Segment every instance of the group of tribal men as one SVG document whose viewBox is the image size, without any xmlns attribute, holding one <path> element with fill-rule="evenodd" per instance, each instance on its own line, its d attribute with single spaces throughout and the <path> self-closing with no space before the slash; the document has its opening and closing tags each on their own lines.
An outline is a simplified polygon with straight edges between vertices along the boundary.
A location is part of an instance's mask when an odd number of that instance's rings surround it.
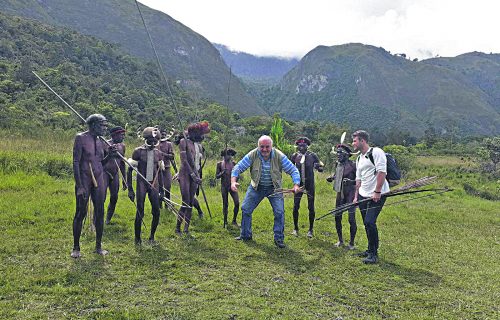
<svg viewBox="0 0 500 320">
<path fill-rule="evenodd" d="M 101 137 L 107 132 L 107 120 L 103 115 L 93 114 L 86 119 L 88 130 L 76 135 L 73 150 L 73 167 L 75 183 L 76 211 L 73 222 L 73 233 L 74 243 L 71 257 L 80 258 L 80 237 L 84 220 L 88 210 L 89 198 L 93 204 L 97 254 L 105 256 L 108 252 L 101 247 L 104 224 L 104 204 L 108 188 L 111 193 L 105 221 L 109 225 L 115 211 L 120 185 L 120 172 L 123 190 L 128 190 L 128 196 L 136 205 L 135 232 L 135 244 L 141 245 L 141 224 L 143 224 L 145 199 L 147 195 L 151 204 L 153 218 L 148 243 L 155 244 L 155 234 L 159 221 L 161 204 L 172 207 L 176 203 L 171 200 L 172 180 L 176 179 L 179 183 L 182 202 L 179 210 L 173 210 L 177 215 L 175 234 L 188 236 L 193 207 L 197 209 L 201 218 L 203 214 L 196 196 L 201 188 L 204 151 L 201 143 L 210 131 L 208 122 L 204 121 L 191 124 L 173 142 L 178 145 L 181 163 L 177 172 L 173 147 L 166 130 L 148 126 L 142 133 L 144 144 L 134 150 L 130 159 L 125 159 L 125 128 L 115 127 L 110 130 L 111 140 L 105 140 Z M 272 139 L 264 135 L 258 141 L 258 146 L 247 154 L 237 163 L 233 161 L 236 151 L 227 147 L 221 151 L 222 160 L 217 163 L 216 178 L 221 180 L 221 192 L 223 203 L 224 227 L 228 226 L 228 196 L 232 197 L 234 204 L 232 224 L 238 227 L 237 216 L 239 210 L 238 183 L 240 175 L 250 168 L 250 181 L 241 209 L 242 213 L 240 233 L 236 240 L 247 241 L 252 240 L 252 212 L 264 198 L 268 198 L 274 213 L 274 243 L 279 248 L 284 248 L 284 193 L 289 192 L 294 194 L 293 220 L 295 225 L 292 235 L 299 236 L 299 209 L 302 196 L 306 195 L 309 212 L 309 228 L 306 236 L 312 239 L 315 216 L 315 190 L 314 169 L 322 173 L 324 165 L 315 153 L 307 150 L 311 143 L 308 137 L 301 137 L 296 140 L 297 151 L 288 159 L 286 155 L 274 147 Z M 336 145 L 337 165 L 334 174 L 328 178 L 337 194 L 336 207 L 366 199 L 359 204 L 368 240 L 368 249 L 359 254 L 365 263 L 372 264 L 378 262 L 378 233 L 376 222 L 385 200 L 381 195 L 390 190 L 385 177 L 387 171 L 385 153 L 379 148 L 371 148 L 368 144 L 369 136 L 366 131 L 358 130 L 352 134 L 354 151 L 360 151 L 356 162 L 349 160 L 353 152 L 349 146 L 343 143 Z M 349 209 L 350 239 L 346 249 L 355 250 L 354 241 L 357 229 L 354 208 Z M 344 247 L 342 231 L 342 213 L 334 215 L 338 241 L 336 247 Z M 282 171 L 291 176 L 294 186 L 289 191 L 282 188 Z M 135 193 L 132 182 L 133 170 L 137 173 Z M 175 175 L 170 172 L 173 166 Z"/>
</svg>

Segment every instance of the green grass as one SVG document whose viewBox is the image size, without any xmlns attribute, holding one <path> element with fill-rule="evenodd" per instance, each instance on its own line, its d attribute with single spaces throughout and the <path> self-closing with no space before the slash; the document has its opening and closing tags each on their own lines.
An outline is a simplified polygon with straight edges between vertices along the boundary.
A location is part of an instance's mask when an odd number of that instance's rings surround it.
<svg viewBox="0 0 500 320">
<path fill-rule="evenodd" d="M 336 240 L 333 218 L 316 222 L 315 239 L 309 240 L 304 236 L 307 226 L 306 200 L 303 200 L 300 219 L 301 235 L 297 238 L 289 236 L 292 229 L 292 199 L 286 198 L 286 249 L 280 250 L 273 245 L 271 208 L 267 201 L 263 202 L 254 213 L 254 241 L 247 243 L 236 242 L 237 228 L 223 229 L 219 188 L 205 187 L 214 218 L 194 219 L 192 227 L 194 241 L 174 236 L 174 216 L 163 209 L 156 238 L 161 245 L 136 247 L 133 243 L 134 206 L 121 191 L 114 224 L 105 227 L 103 245 L 111 254 L 103 258 L 92 253 L 95 237 L 86 225 L 82 239 L 82 259 L 74 260 L 69 257 L 72 244 L 71 227 L 75 204 L 72 177 L 52 177 L 42 169 L 27 173 L 22 170 L 1 171 L 0 176 L 0 299 L 0 319 L 55 318 L 128 319 L 162 318 L 169 319 L 267 319 L 271 318 L 370 319 L 386 318 L 397 319 L 497 319 L 499 315 L 500 284 L 500 216 L 499 203 L 470 196 L 460 186 L 460 180 L 446 176 L 439 184 L 457 187 L 456 192 L 385 207 L 379 218 L 381 244 L 379 265 L 366 266 L 349 251 L 332 247 Z M 334 207 L 334 194 L 330 185 L 323 181 L 326 174 L 318 174 L 317 216 Z M 441 170 L 455 160 L 435 159 L 434 163 L 427 157 L 426 170 Z M 355 242 L 360 250 L 366 248 L 366 238 L 358 211 L 358 235 Z M 147 203 L 145 221 L 148 229 L 142 231 L 147 235 L 151 221 L 150 208 Z M 425 174 L 420 159 L 411 177 Z M 216 163 L 209 161 L 206 168 L 211 172 Z M 344 231 L 348 234 L 348 219 L 344 217 Z M 72 151 L 68 148 L 58 156 L 65 157 Z M 179 194 L 177 184 L 173 193 Z M 240 190 L 241 201 L 245 194 Z M 392 197 L 387 204 L 397 200 Z"/>
</svg>

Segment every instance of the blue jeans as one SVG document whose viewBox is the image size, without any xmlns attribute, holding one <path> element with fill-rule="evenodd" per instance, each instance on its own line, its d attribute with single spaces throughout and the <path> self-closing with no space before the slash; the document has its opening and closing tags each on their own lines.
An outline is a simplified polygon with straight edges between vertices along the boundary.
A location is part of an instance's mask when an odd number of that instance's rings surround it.
<svg viewBox="0 0 500 320">
<path fill-rule="evenodd" d="M 284 200 L 282 195 L 280 195 L 269 197 L 274 191 L 274 187 L 265 187 L 259 186 L 256 191 L 250 184 L 247 190 L 246 195 L 241 208 L 242 212 L 241 231 L 241 239 L 250 239 L 252 236 L 252 214 L 255 209 L 262 200 L 267 197 L 273 209 L 274 217 L 274 225 L 273 229 L 274 233 L 274 239 L 277 241 L 284 241 Z"/>
</svg>

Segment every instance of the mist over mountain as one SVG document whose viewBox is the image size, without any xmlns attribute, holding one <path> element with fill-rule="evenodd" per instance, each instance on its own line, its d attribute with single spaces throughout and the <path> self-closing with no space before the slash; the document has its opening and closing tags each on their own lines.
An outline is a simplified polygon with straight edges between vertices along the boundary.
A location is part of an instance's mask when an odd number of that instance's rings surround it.
<svg viewBox="0 0 500 320">
<path fill-rule="evenodd" d="M 96 36 L 108 42 L 118 44 L 126 51 L 136 56 L 154 61 L 154 54 L 148 40 L 146 32 L 134 1 L 112 0 L 31 0 L 3 0 L 0 11 L 30 18 L 53 25 L 69 27 L 84 34 Z M 227 102 L 227 81 L 229 71 L 219 53 L 209 41 L 166 14 L 140 5 L 144 18 L 149 29 L 167 76 L 193 94 L 194 97 L 210 99 L 222 104 Z M 238 79 L 232 83 L 231 93 L 234 98 L 230 108 L 244 115 L 250 115 L 267 114 L 256 103 L 254 99 L 246 93 Z"/>
<path fill-rule="evenodd" d="M 346 123 L 355 128 L 364 128 L 370 130 L 399 130 L 417 137 L 422 135 L 426 129 L 432 127 L 438 132 L 454 131 L 462 135 L 495 134 L 500 133 L 500 118 L 498 98 L 500 69 L 498 63 L 498 55 L 471 54 L 452 58 L 433 59 L 429 61 L 411 61 L 397 55 L 393 55 L 382 48 L 360 44 L 346 44 L 332 47 L 319 46 L 311 51 L 289 72 L 285 75 L 279 85 L 268 90 L 259 99 L 261 106 L 273 112 L 279 112 L 285 117 L 291 119 L 329 120 L 338 123 Z"/>
<path fill-rule="evenodd" d="M 214 43 L 214 45 L 219 51 L 227 65 L 231 67 L 234 74 L 239 77 L 245 79 L 261 81 L 276 82 L 278 81 L 300 61 L 297 59 L 289 59 L 277 57 L 261 57 L 242 52 L 230 50 L 227 46 Z"/>
</svg>

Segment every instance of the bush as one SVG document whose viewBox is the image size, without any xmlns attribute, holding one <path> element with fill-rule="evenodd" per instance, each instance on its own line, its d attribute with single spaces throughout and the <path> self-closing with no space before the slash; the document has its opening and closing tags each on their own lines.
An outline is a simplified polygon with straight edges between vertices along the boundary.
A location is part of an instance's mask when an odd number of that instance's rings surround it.
<svg viewBox="0 0 500 320">
<path fill-rule="evenodd" d="M 391 153 L 396 160 L 401 171 L 404 177 L 412 168 L 414 164 L 416 159 L 415 155 L 410 152 L 408 148 L 400 145 L 387 145 L 382 149 L 387 153 Z"/>
</svg>

